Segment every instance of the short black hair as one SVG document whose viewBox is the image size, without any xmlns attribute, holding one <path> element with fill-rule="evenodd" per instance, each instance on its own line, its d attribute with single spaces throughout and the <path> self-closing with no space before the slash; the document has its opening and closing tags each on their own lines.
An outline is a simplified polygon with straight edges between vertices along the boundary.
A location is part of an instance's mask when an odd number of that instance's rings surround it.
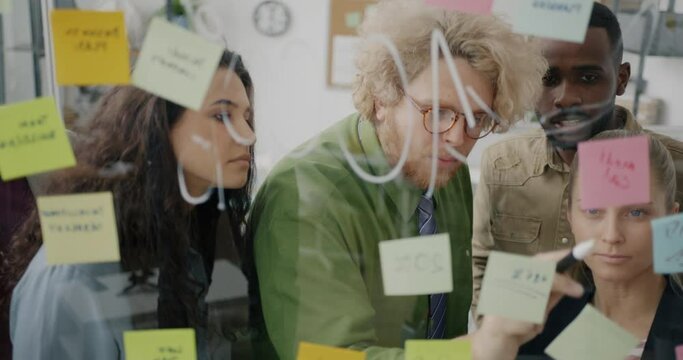
<svg viewBox="0 0 683 360">
<path fill-rule="evenodd" d="M 606 30 L 616 65 L 620 65 L 623 57 L 623 51 L 624 51 L 622 39 L 622 33 L 620 25 L 616 16 L 608 7 L 598 2 L 594 2 L 592 11 L 589 23 L 589 27 L 602 28 Z"/>
</svg>

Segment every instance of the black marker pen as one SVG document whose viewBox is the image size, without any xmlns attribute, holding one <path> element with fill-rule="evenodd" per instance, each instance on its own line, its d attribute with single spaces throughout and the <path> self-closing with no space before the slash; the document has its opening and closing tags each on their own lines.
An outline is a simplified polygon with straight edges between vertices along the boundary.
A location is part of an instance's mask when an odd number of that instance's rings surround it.
<svg viewBox="0 0 683 360">
<path fill-rule="evenodd" d="M 575 246 L 572 251 L 559 261 L 556 266 L 556 273 L 563 273 L 576 263 L 586 258 L 592 252 L 595 242 L 593 239 L 586 241 L 581 243 Z"/>
</svg>

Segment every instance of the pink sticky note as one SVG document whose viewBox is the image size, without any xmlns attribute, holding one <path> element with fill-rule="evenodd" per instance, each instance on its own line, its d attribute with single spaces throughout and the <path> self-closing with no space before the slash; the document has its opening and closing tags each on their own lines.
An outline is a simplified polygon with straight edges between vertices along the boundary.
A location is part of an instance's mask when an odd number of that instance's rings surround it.
<svg viewBox="0 0 683 360">
<path fill-rule="evenodd" d="M 585 209 L 648 203 L 650 199 L 650 174 L 648 138 L 643 136 L 626 138 L 612 139 L 585 142 L 578 144 L 579 168 L 581 208 Z"/>
<path fill-rule="evenodd" d="M 675 348 L 676 352 L 676 360 L 683 360 L 683 345 L 679 345 Z"/>
<path fill-rule="evenodd" d="M 425 0 L 426 4 L 440 7 L 444 8 L 448 10 L 454 10 L 464 12 L 482 14 L 491 14 L 492 5 L 494 0 Z"/>
</svg>

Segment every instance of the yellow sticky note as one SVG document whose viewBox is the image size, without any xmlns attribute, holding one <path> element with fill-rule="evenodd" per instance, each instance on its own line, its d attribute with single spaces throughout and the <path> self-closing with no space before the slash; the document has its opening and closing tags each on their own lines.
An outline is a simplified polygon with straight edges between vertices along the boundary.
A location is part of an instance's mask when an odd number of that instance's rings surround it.
<svg viewBox="0 0 683 360">
<path fill-rule="evenodd" d="M 379 243 L 381 269 L 385 295 L 392 296 L 420 295 L 438 293 L 450 293 L 453 289 L 450 238 L 448 233 L 435 235 L 415 237 L 403 239 L 383 241 Z"/>
<path fill-rule="evenodd" d="M 30 101 L 3 106 L 0 106 L 0 173 L 5 181 L 39 173 L 75 166 L 76 161 L 63 124 L 59 116 L 55 102 L 51 96 Z"/>
<path fill-rule="evenodd" d="M 405 360 L 471 360 L 471 345 L 469 341 L 463 340 L 407 340 L 405 346 Z"/>
<path fill-rule="evenodd" d="M 120 260 L 118 237 L 113 202 L 113 195 L 109 192 L 102 192 L 98 193 L 89 193 L 38 197 L 37 202 L 43 237 L 44 246 L 46 247 L 47 259 L 48 264 L 62 264 L 112 262 Z"/>
<path fill-rule="evenodd" d="M 195 333 L 194 329 L 164 329 L 162 330 L 148 330 L 128 331 L 124 332 L 124 346 L 126 359 L 131 360 L 160 360 L 164 359 L 183 360 L 197 360 Z"/>
<path fill-rule="evenodd" d="M 132 76 L 133 83 L 140 88 L 193 110 L 199 110 L 205 97 L 218 65 L 223 49 L 219 46 L 209 42 L 201 37 L 177 26 L 171 24 L 159 18 L 155 18 L 150 25 Z"/>
<path fill-rule="evenodd" d="M 51 14 L 57 77 L 58 83 L 64 85 L 126 84 L 130 82 L 129 51 L 123 12 L 115 12 L 83 11 L 77 10 L 54 10 Z"/>
<path fill-rule="evenodd" d="M 299 345 L 297 360 L 365 360 L 367 355 L 363 352 L 320 345 L 305 342 L 301 342 Z"/>
<path fill-rule="evenodd" d="M 547 354 L 558 360 L 590 359 L 601 360 L 622 360 L 632 351 L 639 342 L 637 338 L 600 313 L 590 305 L 586 305 L 582 311 L 572 323 L 557 337 L 553 341 L 545 350 Z"/>
<path fill-rule="evenodd" d="M 493 251 L 490 255 L 483 281 L 478 310 L 480 314 L 495 315 L 511 319 L 526 321 L 538 324 L 542 323 L 545 313 L 555 272 L 555 263 L 530 257 Z"/>
</svg>

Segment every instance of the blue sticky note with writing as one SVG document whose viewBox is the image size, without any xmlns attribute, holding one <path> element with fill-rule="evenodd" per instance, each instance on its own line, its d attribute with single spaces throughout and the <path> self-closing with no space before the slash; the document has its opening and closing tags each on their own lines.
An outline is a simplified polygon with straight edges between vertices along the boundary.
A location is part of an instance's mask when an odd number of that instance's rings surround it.
<svg viewBox="0 0 683 360">
<path fill-rule="evenodd" d="M 671 216 L 652 220 L 654 269 L 656 273 L 665 274 L 678 273 L 683 272 L 683 214 L 678 214 Z"/>
<path fill-rule="evenodd" d="M 516 0 L 517 6 L 512 14 L 513 30 L 517 33 L 537 36 L 545 38 L 579 43 L 583 43 L 584 41 L 593 5 L 593 0 Z"/>
</svg>

